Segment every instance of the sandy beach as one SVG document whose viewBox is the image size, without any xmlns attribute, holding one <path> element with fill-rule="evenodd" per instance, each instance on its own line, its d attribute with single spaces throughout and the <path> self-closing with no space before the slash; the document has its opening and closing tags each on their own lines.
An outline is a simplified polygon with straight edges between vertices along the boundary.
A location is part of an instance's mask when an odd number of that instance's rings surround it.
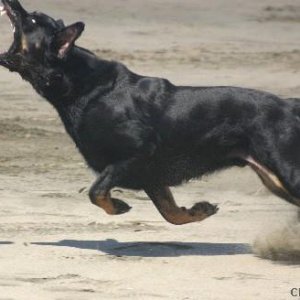
<svg viewBox="0 0 300 300">
<path fill-rule="evenodd" d="M 274 261 L 258 257 L 251 246 L 258 239 L 265 241 L 269 233 L 295 224 L 297 209 L 269 193 L 249 168 L 234 168 L 173 189 L 179 204 L 186 206 L 205 199 L 221 207 L 217 215 L 201 223 L 178 227 L 166 223 L 143 192 L 115 189 L 115 195 L 126 200 L 133 208 L 129 214 L 115 217 L 108 216 L 89 202 L 87 191 L 95 178 L 65 132 L 57 114 L 49 104 L 38 96 L 29 85 L 18 76 L 0 68 L 0 74 L 0 285 L 0 300 L 49 300 L 116 299 L 225 300 L 240 299 L 285 300 L 300 299 L 292 296 L 291 289 L 300 287 L 300 272 L 298 263 Z M 30 11 L 42 11 L 69 24 L 78 21 L 86 22 L 86 30 L 78 44 L 97 53 L 100 57 L 120 61 L 137 73 L 167 78 L 175 84 L 198 85 L 232 85 L 266 90 L 284 97 L 300 97 L 300 3 L 296 0 L 216 0 L 210 1 L 182 0 L 87 0 L 83 1 L 65 0 L 39 1 L 25 0 L 21 2 Z M 13 37 L 6 17 L 0 19 L 0 49 L 7 50 Z"/>
</svg>

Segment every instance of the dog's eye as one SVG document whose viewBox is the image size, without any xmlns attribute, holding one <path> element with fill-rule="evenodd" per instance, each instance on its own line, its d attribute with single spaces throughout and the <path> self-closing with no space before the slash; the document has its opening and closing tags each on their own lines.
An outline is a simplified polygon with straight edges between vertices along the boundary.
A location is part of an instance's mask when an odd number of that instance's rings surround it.
<svg viewBox="0 0 300 300">
<path fill-rule="evenodd" d="M 35 24 L 36 24 L 36 20 L 34 19 L 32 19 L 32 23 Z"/>
</svg>

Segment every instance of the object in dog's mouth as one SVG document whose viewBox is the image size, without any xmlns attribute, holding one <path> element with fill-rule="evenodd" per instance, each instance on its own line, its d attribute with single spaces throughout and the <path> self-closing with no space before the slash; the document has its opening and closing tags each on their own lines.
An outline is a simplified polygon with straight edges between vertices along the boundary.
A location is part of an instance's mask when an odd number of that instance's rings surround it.
<svg viewBox="0 0 300 300">
<path fill-rule="evenodd" d="M 5 6 L 0 6 L 0 13 L 2 17 L 3 15 L 7 14 L 7 12 L 5 8 L 3 7 Z"/>
<path fill-rule="evenodd" d="M 15 33 L 15 27 L 13 23 L 14 22 L 12 22 L 7 9 L 5 6 L 0 6 L 0 12 L 1 16 L 7 15 L 10 21 L 11 25 L 12 28 L 14 33 Z"/>
<path fill-rule="evenodd" d="M 10 24 L 14 35 L 16 33 L 16 29 L 14 23 L 13 25 L 13 21 L 12 21 L 6 8 L 4 7 L 6 6 L 0 6 L 0 11 L 1 17 L 3 16 L 7 16 L 9 21 L 10 21 Z M 3 55 L 7 53 L 7 49 L 3 49 L 1 45 L 0 54 L 2 54 Z M 10 43 L 12 43 L 14 38 L 13 36 L 12 39 Z"/>
</svg>

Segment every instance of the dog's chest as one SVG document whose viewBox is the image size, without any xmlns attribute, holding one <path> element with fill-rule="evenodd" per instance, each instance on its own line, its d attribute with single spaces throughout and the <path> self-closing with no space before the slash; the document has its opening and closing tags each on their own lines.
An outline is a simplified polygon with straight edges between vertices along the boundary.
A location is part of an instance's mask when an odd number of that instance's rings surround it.
<svg viewBox="0 0 300 300">
<path fill-rule="evenodd" d="M 107 166 L 112 162 L 111 153 L 107 147 L 107 143 L 102 137 L 101 139 L 101 134 L 95 135 L 89 130 L 87 130 L 84 126 L 80 126 L 75 129 L 76 133 L 73 138 L 79 150 L 85 159 L 87 163 L 93 170 L 97 172 L 101 172 Z"/>
<path fill-rule="evenodd" d="M 100 172 L 109 164 L 107 156 L 105 147 L 105 143 L 98 138 L 95 141 L 95 137 L 90 129 L 87 129 L 83 121 L 84 117 L 84 108 L 78 107 L 73 106 L 63 110 L 57 109 L 59 113 L 61 119 L 67 132 L 72 139 L 76 145 L 78 149 L 90 167 L 97 172 Z"/>
</svg>

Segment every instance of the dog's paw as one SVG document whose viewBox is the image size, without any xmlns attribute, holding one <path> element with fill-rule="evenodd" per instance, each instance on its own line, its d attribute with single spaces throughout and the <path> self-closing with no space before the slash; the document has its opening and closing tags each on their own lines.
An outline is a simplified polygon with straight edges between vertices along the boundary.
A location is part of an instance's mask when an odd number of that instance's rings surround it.
<svg viewBox="0 0 300 300">
<path fill-rule="evenodd" d="M 194 217 L 200 216 L 199 217 L 202 219 L 205 215 L 205 217 L 209 217 L 216 214 L 217 213 L 219 209 L 217 206 L 218 205 L 214 205 L 208 202 L 199 202 L 201 203 L 196 203 L 189 211 L 190 215 Z"/>
<path fill-rule="evenodd" d="M 115 209 L 115 215 L 119 215 L 124 214 L 128 212 L 133 208 L 131 207 L 125 202 L 119 199 L 114 198 L 110 199 L 112 200 L 113 205 Z"/>
</svg>

